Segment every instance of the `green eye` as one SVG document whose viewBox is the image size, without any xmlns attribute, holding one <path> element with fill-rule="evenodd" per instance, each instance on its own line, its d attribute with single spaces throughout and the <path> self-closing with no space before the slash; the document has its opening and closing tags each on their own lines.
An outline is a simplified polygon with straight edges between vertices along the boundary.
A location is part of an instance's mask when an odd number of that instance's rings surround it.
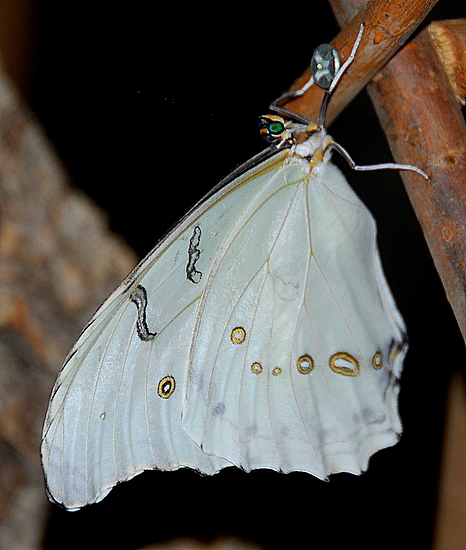
<svg viewBox="0 0 466 550">
<path fill-rule="evenodd" d="M 286 125 L 284 119 L 275 115 L 265 115 L 260 117 L 259 122 L 260 133 L 265 140 L 269 143 L 277 145 L 277 143 L 283 143 L 287 136 L 286 131 Z"/>
<path fill-rule="evenodd" d="M 284 125 L 283 123 L 278 121 L 273 121 L 275 122 L 271 122 L 268 126 L 268 131 L 269 131 L 271 135 L 276 136 L 282 134 L 284 130 Z"/>
</svg>

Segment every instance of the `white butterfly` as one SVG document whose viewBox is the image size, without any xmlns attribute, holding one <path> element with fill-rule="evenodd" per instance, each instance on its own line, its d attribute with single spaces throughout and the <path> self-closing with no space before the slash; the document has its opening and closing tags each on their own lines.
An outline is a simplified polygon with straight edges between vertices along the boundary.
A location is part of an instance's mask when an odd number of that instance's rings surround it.
<svg viewBox="0 0 466 550">
<path fill-rule="evenodd" d="M 268 468 L 285 472 L 300 470 L 324 479 L 333 472 L 362 473 L 374 451 L 395 444 L 402 429 L 397 409 L 398 383 L 407 346 L 406 331 L 383 274 L 376 242 L 376 226 L 370 213 L 351 189 L 340 171 L 329 162 L 332 148 L 339 151 L 355 166 L 345 151 L 328 136 L 323 128 L 326 101 L 316 125 L 296 115 L 297 123 L 287 119 L 291 113 L 279 107 L 280 100 L 271 105 L 280 114 L 262 117 L 262 132 L 274 143 L 228 183 L 222 182 L 170 231 L 97 311 L 71 351 L 54 386 L 43 430 L 42 457 L 49 497 L 70 510 L 101 500 L 116 484 L 149 469 L 171 470 L 186 466 L 211 475 L 232 464 L 245 469 Z M 351 58 L 335 77 L 338 61 L 334 50 L 330 53 L 328 97 Z M 326 72 L 325 63 L 318 62 L 317 71 Z"/>
</svg>

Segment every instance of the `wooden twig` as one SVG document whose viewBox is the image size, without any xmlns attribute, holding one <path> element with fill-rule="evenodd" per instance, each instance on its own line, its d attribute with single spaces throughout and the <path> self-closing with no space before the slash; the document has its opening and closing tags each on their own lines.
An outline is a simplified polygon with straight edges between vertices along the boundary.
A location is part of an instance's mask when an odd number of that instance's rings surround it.
<svg viewBox="0 0 466 550">
<path fill-rule="evenodd" d="M 345 74 L 345 76 L 333 94 L 328 108 L 326 121 L 327 126 L 343 109 L 371 80 L 413 33 L 438 0 L 370 0 L 364 7 L 365 0 L 329 0 L 342 31 L 331 43 L 339 52 L 343 60 L 347 58 L 354 44 L 361 22 L 365 25 L 364 33 L 355 59 Z M 316 121 L 323 93 L 318 86 L 312 85 L 304 95 L 287 103 L 286 107 Z M 309 80 L 310 74 L 307 70 L 294 84 L 291 89 L 299 89 Z"/>
<path fill-rule="evenodd" d="M 452 307 L 464 339 L 466 335 L 466 192 L 464 185 L 466 178 L 466 127 L 455 93 L 451 87 L 427 29 L 421 33 L 397 54 L 369 87 L 369 92 L 395 158 L 397 162 L 416 164 L 430 175 L 429 182 L 424 182 L 408 173 L 403 173 L 402 178 Z"/>
<path fill-rule="evenodd" d="M 401 51 L 381 73 L 380 77 L 369 86 L 370 94 L 396 159 L 402 162 L 412 162 L 424 168 L 432 178 L 424 186 L 404 173 L 402 177 L 463 336 L 466 339 L 465 283 L 466 253 L 466 193 L 464 185 L 466 174 L 466 126 L 458 104 L 464 99 L 464 53 L 466 49 L 466 34 L 458 31 L 466 28 L 466 22 L 432 24 Z M 434 544 L 433 548 L 464 548 L 465 536 L 460 522 L 466 515 L 463 502 L 458 498 L 465 486 L 465 463 L 460 432 L 464 432 L 465 421 L 464 388 L 458 377 L 454 377 L 450 385 L 447 422 L 445 433 Z M 452 522 L 451 512 L 456 516 Z"/>
<path fill-rule="evenodd" d="M 434 22 L 429 25 L 428 31 L 436 49 L 451 85 L 461 106 L 466 106 L 466 20 L 462 19 L 460 20 L 451 20 L 440 22 Z"/>
</svg>

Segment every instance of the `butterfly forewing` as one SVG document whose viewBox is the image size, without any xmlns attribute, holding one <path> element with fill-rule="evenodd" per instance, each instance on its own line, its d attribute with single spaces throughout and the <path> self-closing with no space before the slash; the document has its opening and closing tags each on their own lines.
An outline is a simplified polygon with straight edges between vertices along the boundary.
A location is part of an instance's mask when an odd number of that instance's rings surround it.
<svg viewBox="0 0 466 550">
<path fill-rule="evenodd" d="M 99 309 L 74 346 L 55 384 L 44 427 L 42 457 L 49 492 L 53 499 L 72 510 L 103 498 L 116 483 L 127 479 L 148 468 L 173 469 L 186 466 L 211 474 L 230 464 L 228 460 L 206 454 L 186 433 L 181 425 L 182 407 L 191 341 L 199 319 L 199 304 L 209 280 L 209 274 L 217 260 L 218 252 L 239 215 L 248 208 L 251 192 L 259 192 L 276 168 L 281 156 L 262 164 L 252 177 L 239 178 L 198 206 L 156 247 Z"/>
</svg>

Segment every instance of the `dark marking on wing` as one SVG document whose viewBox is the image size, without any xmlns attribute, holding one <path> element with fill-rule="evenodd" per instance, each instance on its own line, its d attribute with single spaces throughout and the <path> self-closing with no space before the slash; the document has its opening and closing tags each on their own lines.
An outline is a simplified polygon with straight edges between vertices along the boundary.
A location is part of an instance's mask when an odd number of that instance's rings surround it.
<svg viewBox="0 0 466 550">
<path fill-rule="evenodd" d="M 196 284 L 198 284 L 202 277 L 202 272 L 198 271 L 195 265 L 201 254 L 199 247 L 201 236 L 201 230 L 199 226 L 195 226 L 193 235 L 190 240 L 189 244 L 188 253 L 188 262 L 186 268 L 187 279 Z"/>
<path fill-rule="evenodd" d="M 136 327 L 139 338 L 143 341 L 148 341 L 153 340 L 157 333 L 153 333 L 149 331 L 147 324 L 146 316 L 147 308 L 147 293 L 145 287 L 139 284 L 131 294 L 130 299 L 136 305 L 137 309 L 137 322 Z"/>
</svg>

